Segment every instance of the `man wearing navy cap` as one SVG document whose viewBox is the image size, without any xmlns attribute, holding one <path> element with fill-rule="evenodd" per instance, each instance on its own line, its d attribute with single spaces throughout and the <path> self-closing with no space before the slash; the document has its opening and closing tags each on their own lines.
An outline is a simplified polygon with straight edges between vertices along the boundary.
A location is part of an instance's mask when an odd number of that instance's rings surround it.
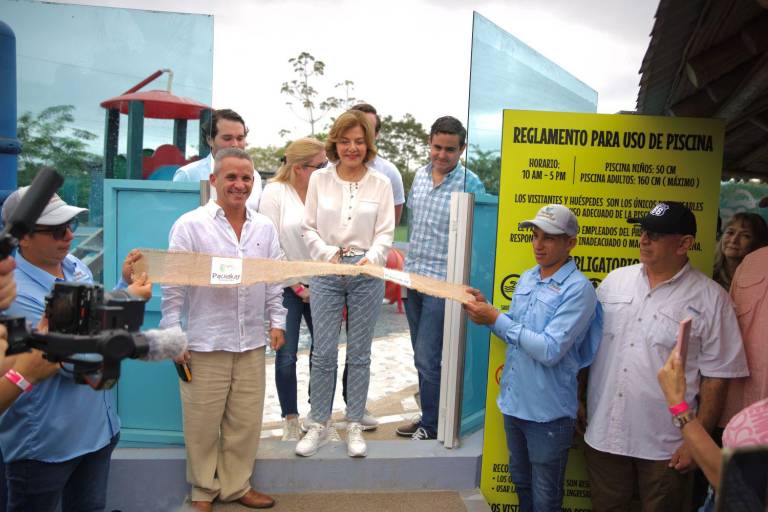
<svg viewBox="0 0 768 512">
<path fill-rule="evenodd" d="M 693 469 L 689 448 L 684 444 L 679 428 L 695 414 L 708 430 L 714 428 L 722 411 L 727 379 L 746 376 L 748 372 L 737 321 L 727 292 L 709 278 L 691 266 L 687 254 L 695 243 L 696 219 L 690 209 L 681 202 L 659 202 L 645 217 L 627 220 L 640 226 L 640 263 L 614 270 L 602 282 L 597 291 L 604 313 L 603 337 L 595 360 L 589 371 L 587 402 L 586 458 L 591 484 L 593 510 L 629 510 L 634 490 L 638 489 L 643 511 L 663 511 L 682 510 L 688 471 Z M 685 402 L 669 409 L 655 377 L 674 348 L 680 321 L 692 318 L 692 326 L 685 367 L 688 389 Z"/>
<path fill-rule="evenodd" d="M 478 290 L 471 290 L 478 302 L 465 305 L 470 318 L 477 323 L 490 326 L 495 335 L 507 343 L 506 357 L 497 404 L 503 415 L 509 455 L 509 471 L 517 493 L 521 512 L 559 512 L 562 508 L 564 475 L 578 410 L 577 387 L 577 372 L 592 363 L 601 337 L 602 315 L 593 286 L 577 268 L 570 254 L 577 241 L 578 223 L 574 214 L 565 206 L 555 204 L 542 207 L 534 219 L 519 224 L 533 229 L 532 246 L 537 265 L 520 276 L 508 313 L 502 314 L 487 302 Z"/>
</svg>

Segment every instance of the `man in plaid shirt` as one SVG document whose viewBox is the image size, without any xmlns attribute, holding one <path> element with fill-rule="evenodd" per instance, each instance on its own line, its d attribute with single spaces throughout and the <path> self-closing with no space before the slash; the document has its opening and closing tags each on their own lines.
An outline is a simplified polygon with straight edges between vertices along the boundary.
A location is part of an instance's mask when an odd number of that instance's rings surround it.
<svg viewBox="0 0 768 512">
<path fill-rule="evenodd" d="M 436 120 L 430 129 L 430 163 L 416 172 L 406 204 L 410 211 L 410 236 L 408 252 L 405 263 L 405 271 L 446 280 L 450 203 L 451 192 L 485 193 L 485 188 L 476 174 L 464 168 L 459 161 L 466 146 L 466 131 L 461 122 L 449 115 Z M 416 368 L 418 372 L 422 415 L 420 421 L 402 425 L 395 431 L 399 435 L 417 440 L 436 439 L 437 430 L 445 301 L 410 289 L 407 293 L 406 314 L 410 330 Z"/>
</svg>

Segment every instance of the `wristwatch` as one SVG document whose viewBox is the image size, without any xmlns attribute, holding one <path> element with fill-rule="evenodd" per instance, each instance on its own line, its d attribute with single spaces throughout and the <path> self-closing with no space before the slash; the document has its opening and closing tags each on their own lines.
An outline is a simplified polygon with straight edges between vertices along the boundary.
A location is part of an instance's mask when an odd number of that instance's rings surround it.
<svg viewBox="0 0 768 512">
<path fill-rule="evenodd" d="M 681 413 L 672 417 L 672 422 L 675 427 L 681 428 L 688 423 L 694 419 L 695 417 L 694 411 L 691 408 Z"/>
</svg>

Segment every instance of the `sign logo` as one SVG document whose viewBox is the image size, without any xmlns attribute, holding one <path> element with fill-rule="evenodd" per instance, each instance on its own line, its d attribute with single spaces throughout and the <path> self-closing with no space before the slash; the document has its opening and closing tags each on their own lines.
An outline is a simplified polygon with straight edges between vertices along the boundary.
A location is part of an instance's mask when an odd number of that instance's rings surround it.
<svg viewBox="0 0 768 512">
<path fill-rule="evenodd" d="M 659 203 L 650 211 L 650 215 L 652 215 L 660 217 L 664 215 L 669 208 L 668 204 L 663 203 Z"/>
<path fill-rule="evenodd" d="M 504 364 L 503 364 L 497 368 L 495 374 L 495 380 L 497 385 L 501 384 L 500 383 L 501 376 L 503 372 L 504 366 Z"/>
<path fill-rule="evenodd" d="M 511 301 L 514 293 L 517 282 L 520 276 L 519 274 L 510 274 L 503 279 L 501 283 L 500 290 L 503 297 Z"/>
<path fill-rule="evenodd" d="M 243 260 L 238 258 L 230 258 L 212 257 L 211 262 L 211 284 L 226 284 L 224 285 L 240 284 L 242 280 L 242 268 Z"/>
</svg>

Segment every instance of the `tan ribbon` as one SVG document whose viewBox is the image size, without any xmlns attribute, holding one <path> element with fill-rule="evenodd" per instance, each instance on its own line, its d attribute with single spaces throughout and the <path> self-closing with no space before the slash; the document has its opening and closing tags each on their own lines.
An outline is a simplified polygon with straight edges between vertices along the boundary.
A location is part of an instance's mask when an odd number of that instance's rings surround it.
<svg viewBox="0 0 768 512">
<path fill-rule="evenodd" d="M 408 287 L 426 294 L 463 303 L 474 301 L 473 295 L 468 294 L 466 285 L 450 283 L 440 280 L 411 273 L 395 272 L 376 265 L 352 265 L 310 261 L 284 261 L 268 259 L 243 258 L 243 272 L 241 285 L 270 282 L 280 282 L 305 278 L 313 276 L 342 275 L 352 276 L 363 275 L 394 282 L 403 285 L 403 277 L 411 283 Z M 212 255 L 197 253 L 177 252 L 152 249 L 140 249 L 143 257 L 134 263 L 133 274 L 146 272 L 150 281 L 157 284 L 214 287 L 239 286 L 232 285 L 211 284 Z"/>
</svg>

